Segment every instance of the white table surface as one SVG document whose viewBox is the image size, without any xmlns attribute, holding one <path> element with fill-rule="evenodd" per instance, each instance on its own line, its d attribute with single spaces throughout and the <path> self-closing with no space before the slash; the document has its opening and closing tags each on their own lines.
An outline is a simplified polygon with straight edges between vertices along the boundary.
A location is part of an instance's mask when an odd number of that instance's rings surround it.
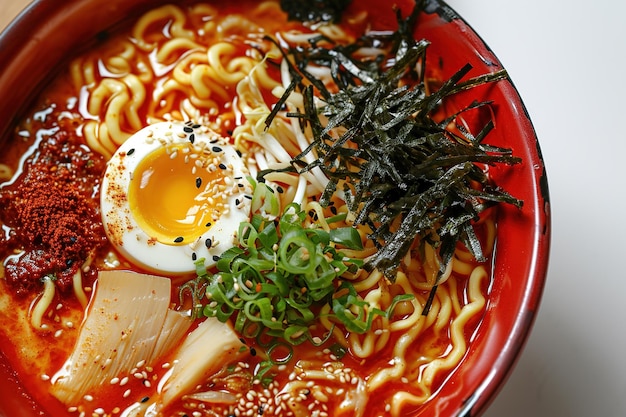
<svg viewBox="0 0 626 417">
<path fill-rule="evenodd" d="M 507 68 L 526 105 L 538 135 L 547 169 L 552 211 L 552 243 L 548 278 L 539 314 L 526 348 L 511 377 L 485 417 L 625 417 L 626 410 L 626 272 L 620 265 L 626 258 L 625 244 L 621 241 L 626 235 L 626 160 L 626 132 L 624 128 L 626 87 L 624 72 L 626 68 L 626 3 L 610 0 L 582 1 L 538 0 L 516 1 L 488 0 L 449 0 L 449 4 L 479 33 Z"/>
<path fill-rule="evenodd" d="M 523 1 L 483 0 L 449 0 L 449 4 L 459 12 L 489 45 L 507 68 L 527 107 L 536 128 L 547 167 L 552 206 L 552 247 L 548 281 L 533 332 L 513 373 L 484 417 L 626 417 L 626 274 L 620 266 L 626 259 L 626 245 L 621 241 L 626 235 L 626 125 L 626 84 L 624 80 L 626 69 L 626 3 L 611 0 L 581 1 L 533 0 Z M 25 0 L 0 0 L 0 29 L 29 2 Z"/>
</svg>

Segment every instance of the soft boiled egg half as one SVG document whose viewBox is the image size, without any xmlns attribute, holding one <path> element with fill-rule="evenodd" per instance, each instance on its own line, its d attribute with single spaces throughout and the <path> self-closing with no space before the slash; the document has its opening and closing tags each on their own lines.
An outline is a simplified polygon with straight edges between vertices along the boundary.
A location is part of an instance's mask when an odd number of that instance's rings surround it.
<svg viewBox="0 0 626 417">
<path fill-rule="evenodd" d="M 189 122 L 161 122 L 146 127 L 129 138 L 116 152 L 108 163 L 101 191 L 101 208 L 103 221 L 108 238 L 124 257 L 137 266 L 158 273 L 183 274 L 195 271 L 195 261 L 203 258 L 209 267 L 224 251 L 233 246 L 240 223 L 249 219 L 251 188 L 246 178 L 248 171 L 239 154 L 227 140 L 207 127 Z"/>
</svg>

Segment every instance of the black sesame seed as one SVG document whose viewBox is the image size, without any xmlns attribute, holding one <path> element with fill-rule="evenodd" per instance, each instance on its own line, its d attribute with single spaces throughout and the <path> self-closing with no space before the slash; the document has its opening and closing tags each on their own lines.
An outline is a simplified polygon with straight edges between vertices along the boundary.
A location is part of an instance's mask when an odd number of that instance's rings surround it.
<svg viewBox="0 0 626 417">
<path fill-rule="evenodd" d="M 176 243 L 178 243 L 183 242 L 184 238 L 180 236 L 178 237 L 173 241 Z"/>
<path fill-rule="evenodd" d="M 193 133 L 193 129 L 191 127 L 185 126 L 183 129 L 185 133 Z"/>
<path fill-rule="evenodd" d="M 236 150 L 237 155 L 240 157 L 242 157 L 242 152 L 240 150 Z"/>
<path fill-rule="evenodd" d="M 132 148 L 128 150 L 127 154 L 128 156 L 132 155 L 135 151 L 135 150 L 136 149 Z"/>
<path fill-rule="evenodd" d="M 250 200 L 252 200 L 252 196 L 248 195 L 244 195 L 244 197 Z"/>
<path fill-rule="evenodd" d="M 211 222 L 207 222 L 209 223 L 206 223 L 205 227 L 211 227 L 212 223 Z"/>
<path fill-rule="evenodd" d="M 212 258 L 214 262 L 218 262 L 220 259 L 220 257 L 216 255 L 215 254 Z"/>
<path fill-rule="evenodd" d="M 201 125 L 199 124 L 194 124 L 192 127 L 195 129 L 197 129 L 201 127 Z"/>
<path fill-rule="evenodd" d="M 235 180 L 240 180 L 244 178 L 240 176 L 239 176 L 238 177 L 234 177 Z"/>
<path fill-rule="evenodd" d="M 211 238 L 207 238 L 205 241 L 205 246 L 210 249 L 212 246 L 212 242 Z"/>
<path fill-rule="evenodd" d="M 220 169 L 225 170 L 227 168 L 225 164 L 221 163 L 220 162 L 219 167 Z"/>
<path fill-rule="evenodd" d="M 196 187 L 196 188 L 200 188 L 202 184 L 202 179 L 199 177 L 197 177 L 195 181 Z"/>
<path fill-rule="evenodd" d="M 277 189 L 278 193 L 282 193 L 281 194 L 285 191 L 284 190 L 281 186 L 277 186 Z"/>
<path fill-rule="evenodd" d="M 337 208 L 335 206 L 331 206 L 330 208 L 330 212 L 331 211 L 333 215 L 336 215 L 338 212 Z"/>
<path fill-rule="evenodd" d="M 215 152 L 222 152 L 222 148 L 215 146 L 213 148 L 212 146 L 212 151 Z"/>
<path fill-rule="evenodd" d="M 197 255 L 196 253 L 192 253 L 192 260 L 195 261 L 197 260 Z"/>
<path fill-rule="evenodd" d="M 189 137 L 189 140 L 191 144 L 194 144 L 195 140 L 195 134 L 192 133 Z"/>
<path fill-rule="evenodd" d="M 240 200 L 238 199 L 236 199 L 235 202 L 236 204 L 234 205 L 238 206 L 240 204 Z"/>
<path fill-rule="evenodd" d="M 242 344 L 246 344 L 246 343 L 245 339 L 240 337 L 239 340 L 240 340 Z"/>
<path fill-rule="evenodd" d="M 147 402 L 150 398 L 147 396 L 141 399 L 141 403 L 143 403 Z"/>
<path fill-rule="evenodd" d="M 241 188 L 245 187 L 244 186 L 244 184 L 238 183 L 237 186 Z"/>
<path fill-rule="evenodd" d="M 257 353 L 255 349 L 256 348 L 251 347 L 250 349 L 250 353 L 252 356 L 256 356 L 256 352 Z"/>
</svg>

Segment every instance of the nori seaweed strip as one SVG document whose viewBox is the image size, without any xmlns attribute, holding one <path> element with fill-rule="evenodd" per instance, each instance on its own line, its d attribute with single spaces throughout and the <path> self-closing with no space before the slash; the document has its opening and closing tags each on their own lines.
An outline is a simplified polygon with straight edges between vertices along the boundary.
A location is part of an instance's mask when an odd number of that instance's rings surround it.
<svg viewBox="0 0 626 417">
<path fill-rule="evenodd" d="M 294 85 L 304 96 L 304 113 L 294 112 L 287 114 L 310 126 L 313 138 L 311 145 L 292 160 L 291 169 L 300 173 L 317 167 L 330 179 L 319 203 L 327 206 L 341 181 L 346 203 L 355 216 L 355 225 L 367 225 L 371 230 L 369 237 L 379 250 L 366 261 L 366 269 L 378 268 L 392 282 L 402 258 L 416 241 L 421 245 L 428 243 L 438 250 L 441 270 L 422 314 L 427 314 L 441 275 L 452 258 L 458 242 L 462 242 L 479 262 L 485 258 L 472 224 L 486 208 L 502 202 L 521 207 L 522 202 L 499 188 L 491 185 L 481 165 L 516 164 L 522 161 L 511 150 L 482 143 L 495 124 L 490 120 L 474 135 L 455 121 L 465 112 L 491 106 L 489 101 L 475 101 L 437 123 L 430 117 L 446 98 L 476 86 L 508 79 L 508 74 L 503 70 L 466 79 L 473 67 L 469 64 L 464 65 L 434 91 L 427 93 L 425 78 L 426 51 L 430 42 L 413 38 L 414 29 L 425 1 L 418 0 L 411 14 L 405 20 L 397 10 L 398 29 L 392 35 L 366 34 L 350 45 L 335 45 L 322 38 L 313 40 L 308 48 L 299 46 L 283 53 L 288 62 Z M 308 70 L 309 66 L 326 67 L 330 71 L 335 90 L 331 91 Z M 367 61 L 354 55 L 361 47 L 374 45 L 385 53 Z M 315 103 L 314 89 L 324 103 L 318 108 Z M 344 132 L 337 138 L 329 134 L 340 127 Z M 310 153 L 316 158 L 312 163 L 305 163 L 304 159 Z M 457 125 L 456 134 L 447 128 L 452 122 Z M 324 127 L 320 119 L 321 114 L 328 120 Z M 481 185 L 479 189 L 474 188 L 473 181 Z M 399 218 L 400 226 L 393 229 Z"/>
</svg>

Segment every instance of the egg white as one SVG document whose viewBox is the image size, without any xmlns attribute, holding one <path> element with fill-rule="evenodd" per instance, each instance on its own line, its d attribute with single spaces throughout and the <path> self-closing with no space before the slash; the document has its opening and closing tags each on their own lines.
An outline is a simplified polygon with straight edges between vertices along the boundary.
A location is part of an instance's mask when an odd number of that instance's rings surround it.
<svg viewBox="0 0 626 417">
<path fill-rule="evenodd" d="M 146 270 L 163 274 L 182 274 L 195 272 L 195 261 L 204 258 L 206 266 L 211 266 L 222 253 L 233 245 L 240 223 L 249 219 L 251 187 L 246 179 L 248 170 L 236 150 L 222 137 L 206 127 L 188 122 L 161 122 L 146 127 L 129 138 L 116 152 L 108 163 L 105 175 L 102 182 L 100 203 L 103 221 L 108 239 L 128 261 Z M 220 192 L 226 208 L 209 226 L 198 227 L 196 238 L 183 244 L 172 242 L 162 242 L 141 227 L 129 204 L 128 192 L 132 181 L 141 180 L 134 175 L 141 161 L 153 152 L 167 145 L 185 145 L 199 154 L 212 153 L 206 149 L 216 149 L 220 152 L 212 152 L 213 163 L 217 157 L 219 162 L 229 167 L 230 178 L 225 180 L 228 185 Z M 197 166 L 209 164 L 205 161 L 200 161 Z M 204 167 L 197 169 L 209 169 Z"/>
</svg>

